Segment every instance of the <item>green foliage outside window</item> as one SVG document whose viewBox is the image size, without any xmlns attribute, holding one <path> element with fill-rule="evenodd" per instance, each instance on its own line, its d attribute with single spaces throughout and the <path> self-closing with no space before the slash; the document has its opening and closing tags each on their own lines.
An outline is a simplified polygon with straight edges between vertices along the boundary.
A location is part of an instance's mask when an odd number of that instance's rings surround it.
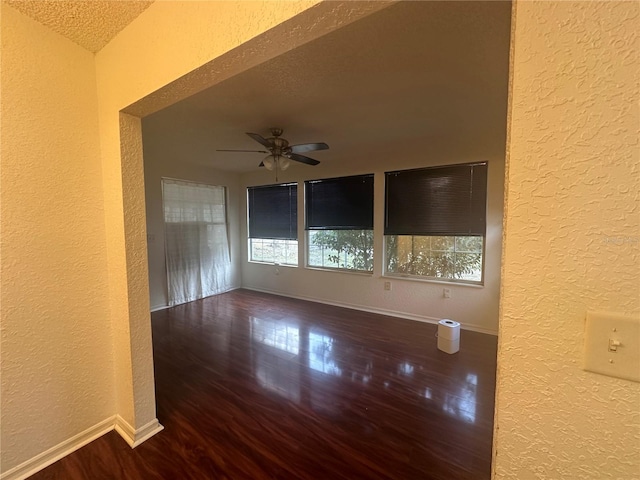
<svg viewBox="0 0 640 480">
<path fill-rule="evenodd" d="M 386 237 L 386 272 L 425 277 L 448 279 L 456 279 L 480 282 L 482 278 L 483 236 L 410 236 L 390 235 Z"/>
<path fill-rule="evenodd" d="M 363 271 L 373 271 L 373 230 L 309 230 L 309 256 L 308 265 L 318 267 L 347 269 Z"/>
</svg>

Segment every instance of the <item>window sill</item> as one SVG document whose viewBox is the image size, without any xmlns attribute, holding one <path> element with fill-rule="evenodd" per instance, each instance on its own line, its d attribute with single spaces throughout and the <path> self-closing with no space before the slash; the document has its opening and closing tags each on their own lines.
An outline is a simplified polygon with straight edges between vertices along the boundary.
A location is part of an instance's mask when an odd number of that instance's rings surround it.
<svg viewBox="0 0 640 480">
<path fill-rule="evenodd" d="M 285 264 L 272 262 L 260 261 L 252 260 L 248 260 L 248 263 L 253 264 L 271 266 L 279 267 L 298 268 L 298 264 Z"/>
<path fill-rule="evenodd" d="M 324 267 L 308 266 L 303 267 L 307 270 L 321 271 L 325 272 L 340 273 L 344 273 L 354 275 L 366 276 L 371 277 L 374 273 L 371 271 L 364 271 L 348 269 L 336 268 Z"/>
<path fill-rule="evenodd" d="M 454 285 L 456 286 L 476 288 L 484 288 L 484 283 L 471 281 L 448 279 L 441 279 L 397 274 L 396 274 L 387 273 L 380 276 L 381 278 L 385 278 L 397 280 L 402 280 L 423 283 L 429 283 L 446 285 L 450 286 Z"/>
</svg>

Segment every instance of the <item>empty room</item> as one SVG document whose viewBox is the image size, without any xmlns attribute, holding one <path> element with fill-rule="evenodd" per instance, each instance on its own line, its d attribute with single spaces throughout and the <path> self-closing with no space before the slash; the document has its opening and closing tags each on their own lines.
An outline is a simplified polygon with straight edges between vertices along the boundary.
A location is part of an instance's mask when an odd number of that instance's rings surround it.
<svg viewBox="0 0 640 480">
<path fill-rule="evenodd" d="M 637 38 L 633 26 L 640 7 L 632 2 L 340 2 L 6 1 L 2 3 L 2 436 L 1 479 L 343 478 L 348 479 L 638 478 L 638 410 L 639 223 Z"/>
</svg>

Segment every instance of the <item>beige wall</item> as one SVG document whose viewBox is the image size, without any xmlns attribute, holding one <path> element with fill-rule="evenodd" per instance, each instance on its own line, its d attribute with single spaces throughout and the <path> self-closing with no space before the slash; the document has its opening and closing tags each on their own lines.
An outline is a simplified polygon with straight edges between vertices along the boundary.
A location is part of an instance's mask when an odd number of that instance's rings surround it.
<svg viewBox="0 0 640 480">
<path fill-rule="evenodd" d="M 631 479 L 640 477 L 640 384 L 581 371 L 584 323 L 587 310 L 606 310 L 631 313 L 640 309 L 640 160 L 638 144 L 639 90 L 638 22 L 640 11 L 638 2 L 524 2 L 518 2 L 515 20 L 512 114 L 510 129 L 503 280 L 494 465 L 496 478 L 531 479 Z"/>
<path fill-rule="evenodd" d="M 117 114 L 121 109 L 267 29 L 282 32 L 278 24 L 309 7 L 309 3 L 156 2 L 96 57 L 100 132 L 98 139 L 93 72 L 88 54 L 2 5 L 2 472 L 116 411 L 137 428 L 155 416 L 149 329 L 140 122 Z M 588 309 L 638 310 L 638 239 L 637 58 L 631 48 L 638 15 L 637 3 L 521 3 L 515 17 L 515 50 L 506 233 L 504 252 L 495 467 L 497 478 L 633 478 L 638 469 L 638 385 L 580 371 L 584 311 Z M 242 48 L 230 64 L 212 62 L 216 69 L 197 73 L 135 108 L 146 114 L 177 99 L 264 58 L 364 14 L 331 1 L 289 28 L 296 34 L 265 45 L 242 58 Z M 632 239 L 622 245 L 606 240 L 613 235 Z M 102 171 L 95 155 L 101 149 Z M 110 323 L 115 347 L 110 350 Z"/>
<path fill-rule="evenodd" d="M 93 55 L 2 3 L 1 110 L 1 158 L 2 281 L 1 298 L 2 335 L 1 465 L 4 472 L 115 414 L 112 344 L 109 314 L 106 248 L 98 128 L 96 82 Z"/>
</svg>

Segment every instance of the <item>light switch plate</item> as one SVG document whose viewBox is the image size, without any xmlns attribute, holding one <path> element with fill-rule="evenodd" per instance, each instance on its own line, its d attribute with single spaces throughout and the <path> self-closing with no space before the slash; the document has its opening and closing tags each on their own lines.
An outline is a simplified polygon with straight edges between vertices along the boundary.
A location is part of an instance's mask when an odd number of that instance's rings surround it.
<svg viewBox="0 0 640 480">
<path fill-rule="evenodd" d="M 584 370 L 619 378 L 640 382 L 640 315 L 634 316 L 626 316 L 622 314 L 613 312 L 587 312 L 584 349 Z"/>
</svg>

